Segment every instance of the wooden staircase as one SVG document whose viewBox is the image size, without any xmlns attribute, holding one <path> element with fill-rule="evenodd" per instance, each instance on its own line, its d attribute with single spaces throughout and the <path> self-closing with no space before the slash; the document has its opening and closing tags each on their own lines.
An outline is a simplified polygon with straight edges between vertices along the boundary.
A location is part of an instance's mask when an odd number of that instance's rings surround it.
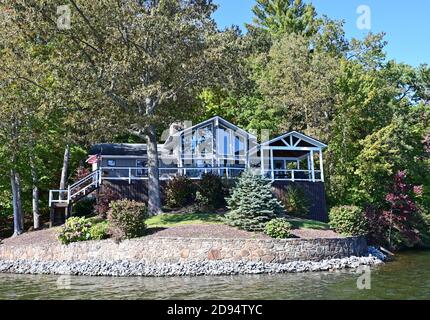
<svg viewBox="0 0 430 320">
<path fill-rule="evenodd" d="M 70 215 L 73 204 L 84 198 L 99 188 L 102 182 L 101 175 L 101 170 L 96 170 L 75 183 L 71 185 L 70 184 L 66 190 L 50 190 L 49 195 L 50 221 L 50 227 L 64 223 L 66 218 Z"/>
</svg>

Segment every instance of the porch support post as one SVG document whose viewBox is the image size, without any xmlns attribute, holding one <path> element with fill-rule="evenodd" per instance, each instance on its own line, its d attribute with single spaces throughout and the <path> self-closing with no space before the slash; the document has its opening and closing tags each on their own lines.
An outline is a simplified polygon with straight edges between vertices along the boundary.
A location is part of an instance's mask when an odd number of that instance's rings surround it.
<svg viewBox="0 0 430 320">
<path fill-rule="evenodd" d="M 310 152 L 311 171 L 312 177 L 312 182 L 315 182 L 315 173 L 314 156 L 314 152 L 312 149 Z"/>
<path fill-rule="evenodd" d="M 320 178 L 323 183 L 324 181 L 324 175 L 323 160 L 322 149 L 319 150 L 319 154 L 320 170 Z"/>
<path fill-rule="evenodd" d="M 178 144 L 176 149 L 178 152 L 178 168 L 182 168 L 178 170 L 177 174 L 182 175 L 184 175 L 183 167 L 182 154 L 183 154 L 182 149 L 182 134 L 180 134 L 178 138 Z"/>
<path fill-rule="evenodd" d="M 52 228 L 55 224 L 55 208 L 53 204 L 52 204 L 50 208 L 50 220 L 49 227 Z"/>
<path fill-rule="evenodd" d="M 275 180 L 274 169 L 274 164 L 273 153 L 273 149 L 270 149 L 270 158 L 271 172 L 271 176 L 273 182 Z"/>
<path fill-rule="evenodd" d="M 214 163 L 213 167 L 217 167 L 217 172 L 219 177 L 221 174 L 219 167 L 220 169 L 220 159 L 218 151 L 221 144 L 220 134 L 219 123 L 218 118 L 216 118 L 213 124 L 213 163 Z"/>
<path fill-rule="evenodd" d="M 247 133 L 246 137 L 244 149 L 245 153 L 245 169 L 249 168 L 250 167 L 249 150 L 249 136 Z"/>
<path fill-rule="evenodd" d="M 264 176 L 264 160 L 263 149 L 264 148 L 260 147 L 260 164 L 261 176 Z"/>
</svg>

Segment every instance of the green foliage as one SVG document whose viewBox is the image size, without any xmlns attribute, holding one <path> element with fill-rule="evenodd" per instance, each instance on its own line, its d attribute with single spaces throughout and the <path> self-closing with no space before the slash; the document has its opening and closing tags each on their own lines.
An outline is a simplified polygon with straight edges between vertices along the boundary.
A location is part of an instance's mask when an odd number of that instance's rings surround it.
<svg viewBox="0 0 430 320">
<path fill-rule="evenodd" d="M 393 123 L 370 135 L 361 141 L 362 151 L 357 157 L 355 174 L 358 178 L 359 183 L 356 187 L 355 203 L 368 203 L 377 204 L 382 202 L 387 191 L 388 185 L 397 171 L 407 169 L 410 181 L 415 182 L 423 182 L 423 173 L 428 171 L 426 164 L 421 161 L 416 161 L 417 158 L 423 154 L 421 141 L 422 137 L 420 132 L 415 131 L 402 119 L 396 119 Z"/>
<path fill-rule="evenodd" d="M 294 129 L 301 130 L 320 138 L 326 129 L 325 119 L 332 109 L 332 99 L 336 96 L 335 85 L 339 72 L 339 62 L 331 54 L 317 50 L 310 50 L 310 42 L 306 37 L 295 34 L 287 34 L 275 41 L 268 54 L 268 59 L 266 53 L 261 59 L 259 70 L 255 77 L 260 91 L 265 98 L 265 105 L 275 109 L 280 128 L 285 131 Z"/>
<path fill-rule="evenodd" d="M 118 200 L 110 203 L 110 209 L 108 213 L 109 229 L 109 234 L 117 241 L 142 236 L 146 228 L 145 220 L 147 217 L 147 208 L 145 204 L 134 201 L 126 200 Z"/>
<path fill-rule="evenodd" d="M 292 228 L 292 226 L 286 219 L 282 218 L 275 218 L 277 219 L 273 219 L 266 224 L 264 230 L 265 234 L 269 235 L 270 237 L 278 239 L 282 239 L 291 237 L 291 233 L 290 232 Z"/>
<path fill-rule="evenodd" d="M 220 115 L 246 129 L 270 129 L 272 134 L 290 130 L 302 130 L 329 144 L 325 154 L 326 191 L 331 205 L 347 204 L 363 206 L 367 202 L 382 208 L 394 174 L 397 170 L 407 170 L 412 184 L 423 186 L 423 195 L 417 199 L 422 217 L 430 206 L 430 155 L 423 150 L 422 141 L 430 131 L 429 65 L 423 64 L 416 68 L 386 60 L 384 34 L 370 34 L 362 40 L 346 40 L 342 22 L 318 17 L 313 5 L 297 0 L 258 0 L 254 8 L 255 21 L 244 36 L 232 28 L 220 33 L 211 18 L 216 6 L 206 1 L 146 1 L 147 7 L 142 7 L 135 1 L 127 2 L 127 11 L 114 0 L 79 2 L 80 14 L 73 17 L 71 32 L 57 32 L 56 20 L 39 12 L 55 12 L 59 1 L 3 0 L 0 4 L 0 51 L 3 65 L 7 66 L 0 74 L 0 217 L 12 217 L 10 169 L 15 169 L 20 176 L 23 211 L 30 217 L 32 184 L 36 181 L 40 191 L 40 204 L 47 202 L 47 190 L 57 188 L 65 143 L 71 144 L 70 170 L 75 169 L 84 157 L 88 145 L 98 141 L 126 141 L 141 142 L 145 135 L 130 136 L 131 123 L 138 133 L 152 124 L 158 132 L 177 119 L 206 120 L 209 116 Z M 225 191 L 218 185 L 198 188 L 196 198 L 200 207 L 221 207 Z M 100 201 L 101 215 L 107 214 L 109 201 Z M 147 97 L 153 97 L 150 114 L 145 114 L 148 106 L 143 104 Z M 91 44 L 91 54 L 83 54 L 82 43 Z M 143 84 L 142 74 L 152 74 Z M 127 25 L 133 25 L 134 32 L 128 33 Z M 33 41 L 32 34 L 37 34 L 40 41 Z M 85 211 L 76 205 L 77 213 Z M 31 161 L 36 169 L 30 170 Z"/>
<path fill-rule="evenodd" d="M 195 189 L 194 185 L 191 180 L 187 177 L 183 176 L 177 176 L 172 179 L 168 181 L 166 188 L 166 199 L 167 205 L 173 208 L 178 208 L 186 206 L 192 203 L 194 199 L 195 195 Z"/>
<path fill-rule="evenodd" d="M 294 229 L 301 229 L 299 228 L 306 229 L 325 230 L 329 230 L 330 228 L 329 224 L 320 221 L 305 219 L 299 218 L 295 218 L 291 219 L 291 218 L 287 220 L 292 224 L 292 225 Z"/>
<path fill-rule="evenodd" d="M 210 174 L 204 174 L 201 179 L 197 183 L 197 189 L 195 198 L 195 202 L 197 206 L 201 209 L 206 210 L 210 210 L 222 208 L 225 204 L 225 196 L 227 192 L 223 179 L 219 176 L 214 174 L 208 173 Z"/>
<path fill-rule="evenodd" d="M 254 22 L 257 26 L 266 29 L 270 32 L 276 34 L 292 33 L 301 34 L 308 36 L 315 34 L 318 30 L 318 26 L 319 22 L 316 18 L 316 12 L 313 5 L 305 3 L 301 0 L 257 0 L 255 5 L 252 10 L 255 15 Z"/>
<path fill-rule="evenodd" d="M 366 218 L 363 211 L 360 207 L 354 206 L 340 206 L 331 208 L 329 215 L 330 222 L 329 223 L 331 227 L 339 233 L 346 235 L 356 236 L 357 235 L 363 235 L 368 232 L 368 228 Z"/>
<path fill-rule="evenodd" d="M 95 199 L 93 198 L 84 198 L 79 201 L 73 205 L 73 210 L 72 215 L 75 216 L 88 216 L 92 214 L 93 214 L 95 205 Z"/>
<path fill-rule="evenodd" d="M 72 217 L 67 220 L 65 224 L 62 228 L 58 236 L 58 238 L 62 244 L 68 244 L 74 242 L 91 240 L 91 236 L 90 232 L 92 225 L 86 218 L 82 217 Z"/>
<path fill-rule="evenodd" d="M 110 203 L 114 201 L 118 200 L 121 198 L 119 194 L 114 188 L 107 184 L 102 187 L 101 191 L 97 195 L 97 199 L 95 207 L 95 210 L 100 217 L 102 218 L 106 218 L 110 207 Z"/>
<path fill-rule="evenodd" d="M 305 218 L 309 213 L 309 209 L 311 204 L 308 196 L 306 192 L 299 186 L 294 186 L 288 185 L 282 192 L 280 199 L 286 209 L 288 215 Z"/>
<path fill-rule="evenodd" d="M 260 176 L 254 174 L 250 171 L 246 171 L 240 177 L 231 195 L 227 200 L 229 211 L 225 216 L 225 222 L 229 225 L 242 229 L 252 231 L 263 231 L 266 223 L 272 219 L 278 217 L 283 213 L 283 209 L 282 204 L 272 195 L 271 185 Z"/>
<path fill-rule="evenodd" d="M 147 226 L 153 228 L 158 228 L 171 227 L 183 225 L 196 224 L 218 224 L 222 223 L 222 215 L 218 214 L 210 213 L 202 213 L 199 212 L 195 213 L 182 213 L 166 214 L 162 214 L 148 218 L 146 221 Z"/>
<path fill-rule="evenodd" d="M 100 240 L 107 239 L 109 236 L 109 222 L 105 220 L 104 220 L 92 225 L 89 231 L 91 240 Z"/>
</svg>

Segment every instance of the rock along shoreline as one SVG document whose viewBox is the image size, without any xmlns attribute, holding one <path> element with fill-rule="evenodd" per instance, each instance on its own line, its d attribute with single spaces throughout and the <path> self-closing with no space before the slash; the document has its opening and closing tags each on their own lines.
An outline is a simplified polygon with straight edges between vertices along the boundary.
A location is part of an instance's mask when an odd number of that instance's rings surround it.
<svg viewBox="0 0 430 320">
<path fill-rule="evenodd" d="M 27 260 L 8 261 L 0 260 L 0 273 L 58 275 L 95 276 L 134 277 L 196 276 L 211 275 L 268 274 L 281 273 L 293 273 L 327 271 L 331 271 L 345 269 L 355 269 L 361 266 L 371 266 L 383 264 L 387 257 L 382 252 L 370 246 L 366 255 L 361 257 L 354 256 L 345 258 L 325 260 L 317 262 L 309 261 L 295 261 L 282 264 L 276 263 L 250 262 L 210 261 L 178 263 L 170 264 L 166 263 L 158 264 L 149 264 L 145 262 L 113 261 L 114 262 L 98 261 L 78 261 L 46 262 Z"/>
</svg>

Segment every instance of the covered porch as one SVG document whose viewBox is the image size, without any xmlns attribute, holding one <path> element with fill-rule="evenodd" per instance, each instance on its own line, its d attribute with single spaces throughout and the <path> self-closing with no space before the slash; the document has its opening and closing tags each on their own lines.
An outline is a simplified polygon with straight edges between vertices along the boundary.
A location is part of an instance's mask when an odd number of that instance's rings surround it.
<svg viewBox="0 0 430 320">
<path fill-rule="evenodd" d="M 301 133 L 293 131 L 261 144 L 259 148 L 258 154 L 262 176 L 273 181 L 299 181 L 324 182 L 323 150 L 327 147 L 327 145 Z"/>
</svg>

